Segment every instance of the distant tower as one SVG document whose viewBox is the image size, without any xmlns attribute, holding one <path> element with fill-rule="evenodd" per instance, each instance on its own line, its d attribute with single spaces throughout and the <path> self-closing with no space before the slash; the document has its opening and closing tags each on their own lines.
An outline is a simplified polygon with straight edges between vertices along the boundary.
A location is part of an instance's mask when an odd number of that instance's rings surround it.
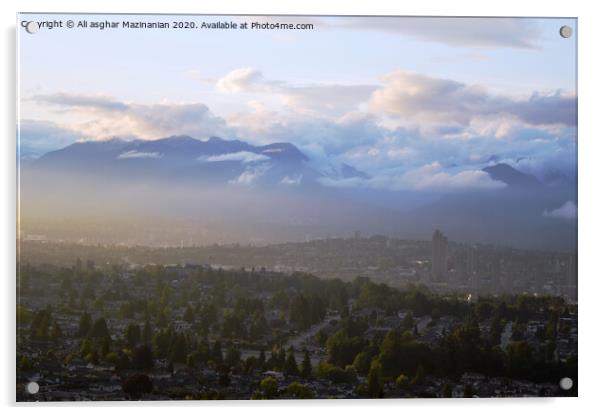
<svg viewBox="0 0 602 415">
<path fill-rule="evenodd" d="M 432 281 L 441 282 L 446 280 L 447 268 L 447 250 L 448 240 L 438 228 L 433 232 L 432 243 L 431 275 Z"/>
</svg>

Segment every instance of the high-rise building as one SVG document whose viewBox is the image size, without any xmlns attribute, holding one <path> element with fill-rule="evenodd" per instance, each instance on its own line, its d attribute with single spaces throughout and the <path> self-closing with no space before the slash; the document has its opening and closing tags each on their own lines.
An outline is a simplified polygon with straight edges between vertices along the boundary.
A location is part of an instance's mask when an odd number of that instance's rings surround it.
<svg viewBox="0 0 602 415">
<path fill-rule="evenodd" d="M 446 280 L 447 274 L 447 250 L 448 240 L 440 230 L 436 229 L 433 234 L 432 241 L 431 277 L 433 282 L 442 282 Z"/>
</svg>

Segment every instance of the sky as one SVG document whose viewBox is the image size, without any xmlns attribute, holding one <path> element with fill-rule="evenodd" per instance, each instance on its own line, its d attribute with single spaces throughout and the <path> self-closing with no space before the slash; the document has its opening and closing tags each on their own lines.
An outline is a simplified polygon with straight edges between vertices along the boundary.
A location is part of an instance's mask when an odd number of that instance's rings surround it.
<svg viewBox="0 0 602 415">
<path fill-rule="evenodd" d="M 32 35 L 19 30 L 19 138 L 22 157 L 34 157 L 81 140 L 132 139 L 152 139 L 185 134 L 202 140 L 214 136 L 257 144 L 291 141 L 319 165 L 347 163 L 369 174 L 371 179 L 330 180 L 332 186 L 363 186 L 396 189 L 491 189 L 501 186 L 480 169 L 489 162 L 506 162 L 525 172 L 541 176 L 554 170 L 570 176 L 576 173 L 576 19 L 484 18 L 325 17 L 299 16 L 220 16 L 21 15 L 21 21 L 71 20 L 104 21 L 258 22 L 313 23 L 314 30 L 215 30 L 44 28 Z M 575 34 L 566 40 L 558 34 L 562 24 L 573 27 Z"/>
</svg>

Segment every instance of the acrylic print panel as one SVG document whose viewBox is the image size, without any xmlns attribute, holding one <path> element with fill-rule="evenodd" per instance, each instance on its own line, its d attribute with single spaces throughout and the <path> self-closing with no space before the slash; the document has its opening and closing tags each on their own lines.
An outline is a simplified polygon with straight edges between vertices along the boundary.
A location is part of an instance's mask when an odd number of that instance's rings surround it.
<svg viewBox="0 0 602 415">
<path fill-rule="evenodd" d="M 19 14 L 18 19 L 18 146 L 19 178 L 16 392 L 18 401 L 508 397 L 577 395 L 577 161 L 576 18 L 509 18 Z"/>
</svg>

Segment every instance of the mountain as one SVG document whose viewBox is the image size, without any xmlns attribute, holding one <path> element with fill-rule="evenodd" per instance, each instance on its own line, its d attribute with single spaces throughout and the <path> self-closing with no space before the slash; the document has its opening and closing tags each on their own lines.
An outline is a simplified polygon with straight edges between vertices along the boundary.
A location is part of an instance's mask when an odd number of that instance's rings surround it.
<svg viewBox="0 0 602 415">
<path fill-rule="evenodd" d="M 30 165 L 32 171 L 60 174 L 91 176 L 102 176 L 122 179 L 153 178 L 159 180 L 195 181 L 201 183 L 225 183 L 240 180 L 254 180 L 258 183 L 273 184 L 281 182 L 289 184 L 313 183 L 320 175 L 306 163 L 310 159 L 291 143 L 274 143 L 262 146 L 255 146 L 239 140 L 225 140 L 216 136 L 204 141 L 185 136 L 173 136 L 152 141 L 142 140 L 127 141 L 119 139 L 99 141 L 78 142 L 59 150 L 50 152 L 44 155 Z"/>
<path fill-rule="evenodd" d="M 557 173 L 542 180 L 501 163 L 482 168 L 491 178 L 508 185 L 501 189 L 440 192 L 421 190 L 392 190 L 380 187 L 352 186 L 358 181 L 371 179 L 369 175 L 348 164 L 313 160 L 291 143 L 275 143 L 257 146 L 238 140 L 227 140 L 217 137 L 202 141 L 186 136 L 174 136 L 152 141 L 115 139 L 104 141 L 79 142 L 46 154 L 21 166 L 21 225 L 31 233 L 51 233 L 65 239 L 94 238 L 98 242 L 160 243 L 179 241 L 183 237 L 199 243 L 264 241 L 296 241 L 331 235 L 349 235 L 354 231 L 420 239 L 429 238 L 433 225 L 437 223 L 452 240 L 494 242 L 523 247 L 571 249 L 575 242 L 574 222 L 543 215 L 576 200 L 575 187 Z M 350 186 L 334 187 L 326 185 L 327 181 L 349 179 Z M 175 231 L 173 221 L 180 223 Z"/>
<path fill-rule="evenodd" d="M 541 182 L 536 177 L 519 171 L 507 164 L 503 163 L 499 163 L 492 166 L 485 167 L 482 170 L 488 173 L 493 180 L 500 181 L 508 185 L 508 187 L 517 188 L 536 188 L 541 186 Z"/>
</svg>

